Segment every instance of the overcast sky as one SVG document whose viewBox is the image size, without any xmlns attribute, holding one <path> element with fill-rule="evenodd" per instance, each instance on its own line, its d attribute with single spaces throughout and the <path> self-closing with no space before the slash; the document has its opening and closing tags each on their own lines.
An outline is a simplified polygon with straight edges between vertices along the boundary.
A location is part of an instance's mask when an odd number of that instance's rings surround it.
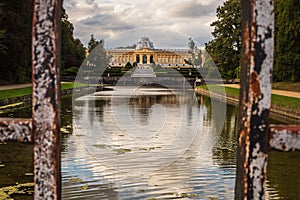
<svg viewBox="0 0 300 200">
<path fill-rule="evenodd" d="M 64 6 L 69 16 L 69 20 L 74 24 L 74 36 L 80 39 L 86 47 L 92 33 L 97 40 L 104 39 L 106 48 L 113 48 L 119 46 L 125 46 L 134 44 L 144 36 L 148 36 L 154 44 L 155 48 L 187 48 L 188 37 L 192 37 L 199 47 L 212 39 L 211 32 L 213 28 L 209 26 L 212 21 L 216 20 L 216 8 L 224 2 L 224 0 L 64 0 Z"/>
</svg>

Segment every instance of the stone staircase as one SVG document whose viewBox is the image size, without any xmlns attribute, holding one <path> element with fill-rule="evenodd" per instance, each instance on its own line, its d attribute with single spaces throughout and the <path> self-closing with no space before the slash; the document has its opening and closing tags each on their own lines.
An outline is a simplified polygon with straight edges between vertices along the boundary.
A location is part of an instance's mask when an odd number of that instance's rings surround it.
<svg viewBox="0 0 300 200">
<path fill-rule="evenodd" d="M 131 76 L 131 77 L 142 78 L 152 78 L 156 77 L 156 75 L 152 68 L 153 64 L 138 64 L 133 73 Z"/>
</svg>

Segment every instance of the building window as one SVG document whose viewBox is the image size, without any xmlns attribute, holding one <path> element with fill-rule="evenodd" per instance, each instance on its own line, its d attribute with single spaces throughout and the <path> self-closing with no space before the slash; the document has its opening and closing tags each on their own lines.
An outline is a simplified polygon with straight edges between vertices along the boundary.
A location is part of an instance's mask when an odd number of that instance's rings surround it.
<svg viewBox="0 0 300 200">
<path fill-rule="evenodd" d="M 154 55 L 150 55 L 150 63 L 154 63 L 153 56 Z"/>
<path fill-rule="evenodd" d="M 147 55 L 143 55 L 143 64 L 146 64 L 147 62 Z"/>
</svg>

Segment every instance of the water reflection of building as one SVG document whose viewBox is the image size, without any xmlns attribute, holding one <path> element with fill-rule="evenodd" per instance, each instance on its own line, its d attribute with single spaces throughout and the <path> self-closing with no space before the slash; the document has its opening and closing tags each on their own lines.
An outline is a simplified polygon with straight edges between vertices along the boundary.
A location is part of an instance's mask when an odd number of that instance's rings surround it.
<svg viewBox="0 0 300 200">
<path fill-rule="evenodd" d="M 111 57 L 110 62 L 110 66 L 125 66 L 128 62 L 132 64 L 134 63 L 145 64 L 149 64 L 154 63 L 159 64 L 163 66 L 185 66 L 185 60 L 191 60 L 191 55 L 188 49 L 156 49 L 153 44 L 148 37 L 142 37 L 140 41 L 136 45 L 136 49 L 111 49 L 107 50 L 108 55 Z"/>
<path fill-rule="evenodd" d="M 167 199 L 184 198 L 205 199 L 209 197 L 218 197 L 226 199 L 232 199 L 233 183 L 234 179 L 224 175 L 227 171 L 214 164 L 211 154 L 211 149 L 215 143 L 216 136 L 214 132 L 213 124 L 220 121 L 218 116 L 206 117 L 206 108 L 211 111 L 210 101 L 203 97 L 199 97 L 198 102 L 192 91 L 190 93 L 176 93 L 161 88 L 159 93 L 157 88 L 140 88 L 134 92 L 122 92 L 127 88 L 122 88 L 112 99 L 108 98 L 109 91 L 98 92 L 96 101 L 106 101 L 107 103 L 96 103 L 94 109 L 92 103 L 88 102 L 90 98 L 82 99 L 83 103 L 81 105 L 82 112 L 78 113 L 75 119 L 79 117 L 78 124 L 83 124 L 77 131 L 77 142 L 71 142 L 72 147 L 70 154 L 79 154 L 81 159 L 85 163 L 77 163 L 88 169 L 92 176 L 98 180 L 95 187 L 102 187 L 108 185 L 115 196 L 108 196 L 114 199 L 120 198 L 143 199 L 153 196 L 153 191 L 157 192 L 155 197 Z M 161 122 L 163 117 L 154 113 L 163 114 L 163 108 L 170 118 L 163 126 L 153 127 L 157 122 Z M 96 115 L 101 112 L 100 129 L 97 125 L 97 117 L 92 117 L 93 123 L 86 123 L 87 115 Z M 150 116 L 137 113 L 147 105 L 151 111 Z M 90 185 L 91 190 L 79 191 L 84 195 L 90 195 L 94 189 L 94 185 Z M 118 155 L 116 149 L 130 149 L 130 152 Z M 85 149 L 86 147 L 96 160 L 90 159 Z M 144 135 L 148 125 L 152 128 L 148 133 L 150 137 Z M 196 135 L 197 122 L 199 122 L 199 134 Z M 130 94 L 130 99 L 126 96 L 121 97 L 123 93 Z M 85 148 L 80 147 L 80 142 L 84 141 Z M 98 134 L 101 129 L 107 134 Z M 138 123 L 143 119 L 148 123 Z M 162 98 L 164 93 L 167 98 Z M 177 131 L 182 128 L 182 133 Z M 152 120 L 147 120 L 152 116 Z"/>
<path fill-rule="evenodd" d="M 135 95 L 137 96 L 132 96 L 130 100 L 130 104 L 135 106 L 145 108 L 149 108 L 153 105 L 158 103 L 159 104 L 165 105 L 170 104 L 179 104 L 179 101 L 176 95 Z"/>
</svg>

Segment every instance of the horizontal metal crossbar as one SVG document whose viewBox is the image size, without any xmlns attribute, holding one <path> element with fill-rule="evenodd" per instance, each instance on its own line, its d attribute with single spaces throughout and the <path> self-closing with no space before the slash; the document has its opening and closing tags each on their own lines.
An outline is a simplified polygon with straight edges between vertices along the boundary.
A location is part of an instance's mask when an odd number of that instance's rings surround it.
<svg viewBox="0 0 300 200">
<path fill-rule="evenodd" d="M 270 125 L 269 140 L 269 147 L 274 150 L 287 151 L 291 151 L 300 150 L 300 125 Z"/>
<path fill-rule="evenodd" d="M 25 142 L 24 143 L 32 142 L 32 120 L 30 119 L 9 119 L 4 118 L 0 119 L 0 142 L 11 141 Z"/>
</svg>

